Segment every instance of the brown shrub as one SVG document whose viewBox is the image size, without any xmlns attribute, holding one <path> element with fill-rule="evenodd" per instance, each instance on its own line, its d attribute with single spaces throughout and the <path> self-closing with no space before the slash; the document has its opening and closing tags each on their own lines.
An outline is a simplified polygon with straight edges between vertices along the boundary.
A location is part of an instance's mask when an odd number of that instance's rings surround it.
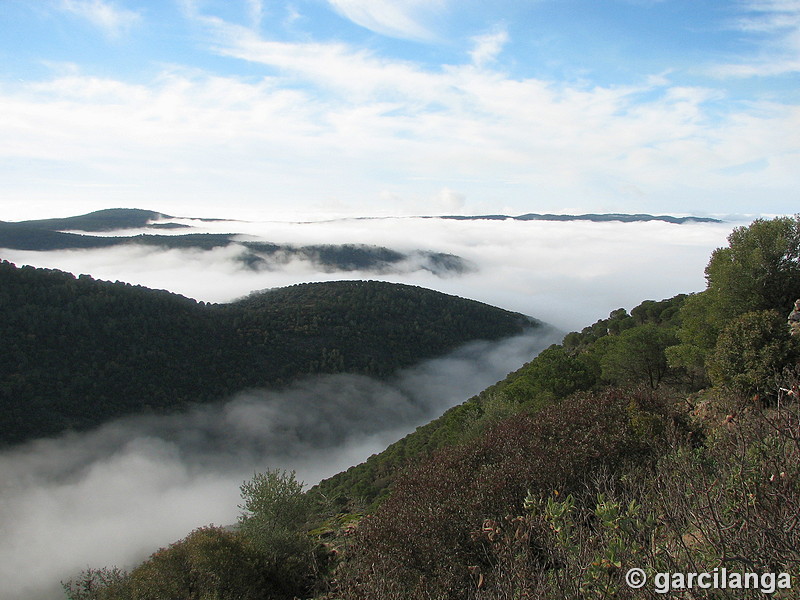
<svg viewBox="0 0 800 600">
<path fill-rule="evenodd" d="M 615 391 L 580 394 L 533 415 L 518 415 L 502 422 L 481 437 L 461 446 L 448 448 L 409 470 L 398 480 L 393 493 L 373 516 L 364 519 L 339 574 L 341 595 L 346 598 L 465 598 L 476 588 L 480 574 L 491 572 L 494 556 L 485 536 L 470 535 L 481 529 L 487 519 L 501 523 L 508 515 L 519 515 L 528 490 L 537 495 L 579 493 L 593 473 L 604 468 L 613 469 L 649 454 L 650 444 L 637 424 L 645 413 L 654 417 L 657 402 L 652 394 Z M 536 546 L 535 535 L 527 543 Z"/>
</svg>

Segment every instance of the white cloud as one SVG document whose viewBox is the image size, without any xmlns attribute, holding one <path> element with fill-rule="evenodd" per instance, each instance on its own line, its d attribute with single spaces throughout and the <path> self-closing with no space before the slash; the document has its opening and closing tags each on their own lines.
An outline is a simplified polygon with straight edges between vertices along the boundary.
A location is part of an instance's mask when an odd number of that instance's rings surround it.
<svg viewBox="0 0 800 600">
<path fill-rule="evenodd" d="M 235 260 L 241 251 L 233 246 L 205 252 L 175 249 L 163 252 L 150 247 L 126 246 L 94 251 L 33 252 L 3 250 L 2 256 L 11 262 L 89 274 L 101 279 L 125 281 L 158 289 L 169 289 L 202 301 L 225 302 L 247 294 L 253 290 L 284 286 L 303 281 L 325 281 L 341 279 L 377 279 L 407 283 L 477 300 L 540 318 L 565 330 L 579 329 L 621 306 L 630 308 L 647 298 L 658 300 L 682 292 L 700 291 L 704 286 L 703 271 L 712 249 L 724 245 L 733 224 L 674 225 L 662 223 L 570 223 L 523 221 L 470 221 L 409 218 L 383 218 L 311 222 L 201 223 L 186 221 L 202 232 L 240 232 L 276 243 L 309 244 L 361 243 L 382 246 L 406 252 L 419 249 L 454 254 L 477 266 L 477 270 L 457 277 L 444 278 L 422 271 L 380 274 L 367 272 L 329 273 L 305 263 L 293 262 L 271 271 L 251 271 Z M 425 212 L 463 212 L 442 208 L 461 202 L 458 192 L 444 188 L 431 198 L 412 199 L 418 209 L 424 202 Z M 499 212 L 496 202 L 492 212 Z"/>
<path fill-rule="evenodd" d="M 128 32 L 131 28 L 139 23 L 141 19 L 140 13 L 118 6 L 114 3 L 103 0 L 61 0 L 61 9 L 87 20 L 109 37 L 116 38 Z"/>
<path fill-rule="evenodd" d="M 506 29 L 499 29 L 490 33 L 484 34 L 473 38 L 474 48 L 469 53 L 475 66 L 481 67 L 496 60 L 498 56 L 509 39 Z"/>
<path fill-rule="evenodd" d="M 260 26 L 265 15 L 265 11 L 262 0 L 246 0 L 247 7 L 251 26 L 257 30 Z"/>
<path fill-rule="evenodd" d="M 380 34 L 389 36 L 415 40 L 432 40 L 435 36 L 422 22 L 429 13 L 440 9 L 446 4 L 446 0 L 328 0 L 329 4 L 340 14 L 357 24 Z"/>
<path fill-rule="evenodd" d="M 725 210 L 752 211 L 753 199 L 769 198 L 775 212 L 789 212 L 800 164 L 796 139 L 786 132 L 797 131 L 800 109 L 775 103 L 727 104 L 718 93 L 705 88 L 674 85 L 665 73 L 634 86 L 592 86 L 514 77 L 492 66 L 507 35 L 501 30 L 475 40 L 472 62 L 427 68 L 413 62 L 385 58 L 343 43 L 285 42 L 262 38 L 254 30 L 195 13 L 191 15 L 211 33 L 218 53 L 263 66 L 266 75 L 260 79 L 218 76 L 175 68 L 150 81 L 135 84 L 73 72 L 25 86 L 0 85 L 0 154 L 11 166 L 2 175 L 7 206 L 30 204 L 36 197 L 56 196 L 101 208 L 107 201 L 103 186 L 118 186 L 117 202 L 138 205 L 143 197 L 202 208 L 207 215 L 223 197 L 229 209 L 256 206 L 271 212 L 304 206 L 352 206 L 354 211 L 373 215 L 382 190 L 387 189 L 416 207 L 443 188 L 456 189 L 470 200 L 465 212 L 501 201 L 519 213 L 592 203 L 591 209 L 624 210 L 634 197 L 634 212 L 713 210 L 709 202 L 725 203 Z M 769 164 L 769 168 L 743 175 L 730 167 L 748 163 Z M 749 206 L 734 206 L 739 198 Z"/>
<path fill-rule="evenodd" d="M 465 206 L 465 196 L 462 194 L 448 188 L 444 188 L 436 194 L 434 200 L 436 208 L 433 210 L 438 211 L 442 210 L 445 211 L 449 214 L 460 214 L 463 210 Z"/>
</svg>

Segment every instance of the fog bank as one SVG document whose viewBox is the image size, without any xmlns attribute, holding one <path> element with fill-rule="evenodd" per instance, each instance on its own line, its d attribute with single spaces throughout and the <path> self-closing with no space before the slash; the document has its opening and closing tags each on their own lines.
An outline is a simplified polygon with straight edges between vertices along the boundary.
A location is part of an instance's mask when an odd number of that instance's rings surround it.
<svg viewBox="0 0 800 600">
<path fill-rule="evenodd" d="M 199 406 L 183 415 L 133 417 L 109 423 L 93 431 L 31 442 L 0 454 L 0 598 L 38 600 L 60 597 L 59 580 L 66 580 L 88 566 L 132 566 L 160 546 L 176 541 L 200 525 L 234 523 L 238 515 L 239 485 L 258 471 L 270 468 L 294 469 L 308 485 L 360 462 L 402 436 L 504 377 L 550 344 L 558 341 L 563 334 L 547 328 L 497 342 L 473 342 L 448 355 L 402 371 L 386 382 L 348 373 L 307 378 L 281 391 L 251 390 L 220 404 Z"/>
<path fill-rule="evenodd" d="M 301 223 L 279 222 L 205 222 L 189 219 L 177 220 L 192 227 L 181 232 L 240 233 L 247 240 L 261 239 L 281 244 L 371 244 L 409 253 L 419 250 L 457 255 L 476 268 L 472 272 L 439 276 L 413 264 L 400 265 L 395 273 L 366 271 L 324 272 L 307 261 L 291 260 L 271 270 L 253 271 L 236 260 L 244 248 L 234 245 L 207 251 L 134 246 L 95 250 L 40 252 L 0 250 L 0 256 L 15 263 L 54 268 L 173 291 L 204 301 L 226 302 L 256 290 L 303 282 L 345 279 L 374 279 L 418 285 L 531 315 L 566 330 L 579 329 L 621 307 L 629 309 L 646 299 L 660 300 L 678 293 L 700 291 L 705 287 L 704 268 L 713 249 L 724 245 L 735 223 L 690 223 L 678 225 L 661 222 L 631 222 L 464 221 L 415 218 L 389 218 L 381 219 L 354 219 Z M 133 230 L 120 233 L 133 235 L 147 230 Z"/>
</svg>

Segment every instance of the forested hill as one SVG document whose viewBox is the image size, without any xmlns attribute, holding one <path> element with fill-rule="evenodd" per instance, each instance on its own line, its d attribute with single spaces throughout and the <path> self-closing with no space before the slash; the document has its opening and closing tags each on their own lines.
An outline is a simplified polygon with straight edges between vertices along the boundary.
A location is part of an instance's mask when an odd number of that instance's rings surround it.
<svg viewBox="0 0 800 600">
<path fill-rule="evenodd" d="M 476 302 L 413 286 L 370 281 L 348 281 L 299 285 L 257 293 L 231 304 L 206 304 L 179 295 L 118 282 L 113 283 L 57 271 L 16 266 L 3 260 L 0 264 L 0 340 L 0 443 L 13 443 L 66 430 L 91 427 L 111 418 L 143 411 L 177 411 L 192 403 L 218 400 L 243 389 L 284 384 L 304 374 L 350 372 L 382 376 L 426 358 L 437 356 L 473 339 L 499 339 L 538 324 L 527 317 Z"/>
<path fill-rule="evenodd" d="M 131 209 L 115 208 L 95 211 L 87 214 L 69 217 L 29 220 L 10 223 L 0 221 L 3 225 L 29 229 L 56 231 L 63 230 L 100 231 L 110 231 L 119 229 L 145 227 L 153 221 L 175 217 L 153 211 L 140 209 Z"/>
</svg>

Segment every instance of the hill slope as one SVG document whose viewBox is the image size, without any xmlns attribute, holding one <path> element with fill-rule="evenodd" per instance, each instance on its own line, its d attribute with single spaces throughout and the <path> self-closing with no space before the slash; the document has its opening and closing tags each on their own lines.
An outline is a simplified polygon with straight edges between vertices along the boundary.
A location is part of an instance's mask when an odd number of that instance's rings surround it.
<svg viewBox="0 0 800 600">
<path fill-rule="evenodd" d="M 480 303 L 412 286 L 377 282 L 358 281 L 305 284 L 258 293 L 228 305 L 204 304 L 175 294 L 56 271 L 15 266 L 4 261 L 0 265 L 0 305 L 5 317 L 0 323 L 0 442 L 12 443 L 69 429 L 91 427 L 108 419 L 145 410 L 162 412 L 182 409 L 191 403 L 214 401 L 246 388 L 281 385 L 305 374 L 351 372 L 382 376 L 423 359 L 440 355 L 471 339 L 500 339 L 535 324 L 529 318 Z"/>
</svg>

